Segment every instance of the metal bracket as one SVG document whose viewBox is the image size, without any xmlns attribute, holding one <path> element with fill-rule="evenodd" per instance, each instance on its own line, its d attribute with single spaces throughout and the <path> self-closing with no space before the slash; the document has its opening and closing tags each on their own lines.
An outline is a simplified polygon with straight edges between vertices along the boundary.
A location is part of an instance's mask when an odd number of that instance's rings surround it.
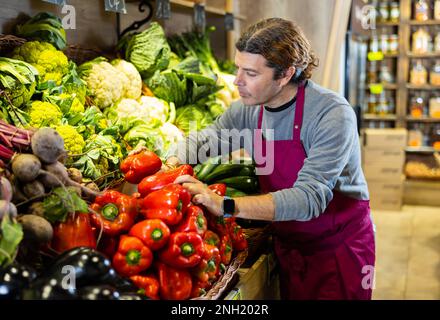
<svg viewBox="0 0 440 320">
<path fill-rule="evenodd" d="M 153 8 L 152 1 L 150 0 L 140 0 L 138 7 L 139 12 L 145 12 L 145 8 L 143 7 L 147 7 L 149 10 L 147 17 L 143 19 L 138 21 L 134 21 L 133 23 L 121 32 L 120 29 L 120 15 L 121 14 L 117 13 L 117 29 L 118 41 L 124 35 L 129 32 L 131 31 L 135 31 L 139 29 L 144 25 L 148 23 L 152 18 L 154 9 Z"/>
</svg>

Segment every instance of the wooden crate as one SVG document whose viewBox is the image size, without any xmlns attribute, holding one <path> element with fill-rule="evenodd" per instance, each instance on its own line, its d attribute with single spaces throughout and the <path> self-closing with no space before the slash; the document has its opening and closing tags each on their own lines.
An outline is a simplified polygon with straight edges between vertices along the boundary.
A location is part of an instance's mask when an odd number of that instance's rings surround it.
<svg viewBox="0 0 440 320">
<path fill-rule="evenodd" d="M 409 180 L 406 180 L 404 184 L 404 195 L 403 200 L 404 204 L 414 205 L 435 206 L 440 206 L 440 182 L 438 181 Z"/>
</svg>

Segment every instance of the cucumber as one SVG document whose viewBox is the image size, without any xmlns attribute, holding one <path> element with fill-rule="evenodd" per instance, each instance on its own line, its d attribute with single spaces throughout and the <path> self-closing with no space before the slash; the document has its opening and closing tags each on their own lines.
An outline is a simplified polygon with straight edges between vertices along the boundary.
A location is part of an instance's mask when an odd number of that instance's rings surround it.
<svg viewBox="0 0 440 320">
<path fill-rule="evenodd" d="M 240 176 L 256 176 L 256 172 L 255 167 L 254 165 L 244 165 L 244 166 L 237 175 Z"/>
<path fill-rule="evenodd" d="M 229 197 L 241 197 L 246 196 L 248 195 L 244 192 L 230 187 L 227 187 L 225 195 Z"/>
<path fill-rule="evenodd" d="M 229 177 L 237 176 L 237 175 L 244 167 L 244 165 L 240 164 L 220 164 L 203 179 L 208 183 Z"/>
<path fill-rule="evenodd" d="M 200 181 L 204 181 L 206 176 L 216 168 L 220 163 L 220 156 L 216 156 L 218 157 L 211 158 L 209 159 L 201 165 L 201 168 L 197 175 L 197 177 Z"/>
<path fill-rule="evenodd" d="M 202 168 L 202 164 L 197 164 L 197 165 L 193 167 L 194 176 L 195 175 L 197 175 L 201 169 Z"/>
<path fill-rule="evenodd" d="M 235 176 L 237 177 L 232 177 L 224 179 L 217 181 L 217 183 L 225 183 L 228 187 L 232 187 L 232 188 L 241 190 L 249 194 L 256 193 L 258 190 L 258 182 L 257 178 L 253 177 L 245 176 Z"/>
</svg>

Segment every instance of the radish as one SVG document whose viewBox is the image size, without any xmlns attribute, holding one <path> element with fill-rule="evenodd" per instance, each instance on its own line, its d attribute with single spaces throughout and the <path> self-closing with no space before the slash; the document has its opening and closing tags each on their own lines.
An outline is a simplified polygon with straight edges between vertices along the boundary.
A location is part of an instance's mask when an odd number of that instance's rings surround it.
<svg viewBox="0 0 440 320">
<path fill-rule="evenodd" d="M 41 161 L 45 163 L 50 164 L 57 162 L 60 157 L 66 154 L 66 150 L 64 148 L 64 141 L 57 131 L 52 128 L 44 127 L 46 128 L 41 128 L 33 134 L 31 141 L 31 146 L 33 154 L 37 156 Z"/>
<path fill-rule="evenodd" d="M 12 164 L 12 170 L 14 174 L 20 181 L 25 182 L 30 182 L 36 179 L 40 173 L 41 167 L 41 163 L 37 157 L 31 154 L 19 154 L 13 157 Z"/>
<path fill-rule="evenodd" d="M 20 216 L 17 220 L 22 225 L 24 233 L 24 237 L 26 238 L 42 244 L 47 243 L 52 240 L 53 234 L 53 229 L 51 225 L 47 220 L 42 217 L 35 215 L 28 214 Z"/>
<path fill-rule="evenodd" d="M 45 189 L 43 184 L 39 181 L 38 180 L 34 180 L 34 181 L 28 183 L 23 186 L 23 191 L 26 197 L 27 196 L 29 198 L 39 197 L 44 195 L 45 193 Z"/>
<path fill-rule="evenodd" d="M 59 185 L 61 184 L 67 186 L 71 186 L 80 188 L 86 195 L 96 197 L 101 193 L 90 189 L 70 179 L 66 168 L 63 164 L 59 162 L 55 162 L 55 163 L 47 165 L 43 168 L 46 170 L 41 170 L 42 174 L 47 176 L 43 179 L 57 181 Z"/>
<path fill-rule="evenodd" d="M 0 199 L 6 200 L 7 201 L 11 201 L 13 196 L 11 182 L 10 184 L 9 180 L 4 177 L 1 177 L 0 180 Z"/>
<path fill-rule="evenodd" d="M 0 221 L 7 213 L 10 217 L 15 218 L 17 215 L 17 210 L 14 204 L 8 201 L 4 200 L 0 200 Z"/>
</svg>

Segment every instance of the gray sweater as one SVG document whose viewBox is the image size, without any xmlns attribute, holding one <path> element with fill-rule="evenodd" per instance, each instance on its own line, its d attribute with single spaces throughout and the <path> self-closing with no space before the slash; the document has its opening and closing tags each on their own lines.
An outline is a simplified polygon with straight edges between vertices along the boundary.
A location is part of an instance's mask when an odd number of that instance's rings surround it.
<svg viewBox="0 0 440 320">
<path fill-rule="evenodd" d="M 361 167 L 360 145 L 357 133 L 357 127 L 355 114 L 352 108 L 344 98 L 331 91 L 320 86 L 309 80 L 306 87 L 303 123 L 301 131 L 301 138 L 307 157 L 295 183 L 291 188 L 280 190 L 272 193 L 275 204 L 275 221 L 307 221 L 319 216 L 326 208 L 333 197 L 333 190 L 339 191 L 345 195 L 356 199 L 365 200 L 369 198 L 367 185 Z M 249 154 L 254 155 L 252 148 L 253 130 L 257 129 L 260 106 L 244 106 L 241 101 L 237 101 L 209 127 L 203 130 L 196 135 L 191 135 L 183 142 L 176 146 L 175 154 L 182 163 L 194 163 L 197 156 L 202 154 L 217 155 L 221 145 L 224 153 L 239 148 L 245 148 Z M 264 109 L 262 127 L 266 139 L 283 140 L 292 139 L 294 118 L 296 102 L 281 111 Z M 236 139 L 238 134 L 242 136 L 240 145 L 230 146 L 231 138 L 226 136 L 223 129 L 233 129 L 232 139 Z M 225 150 L 225 145 L 231 149 Z"/>
</svg>

